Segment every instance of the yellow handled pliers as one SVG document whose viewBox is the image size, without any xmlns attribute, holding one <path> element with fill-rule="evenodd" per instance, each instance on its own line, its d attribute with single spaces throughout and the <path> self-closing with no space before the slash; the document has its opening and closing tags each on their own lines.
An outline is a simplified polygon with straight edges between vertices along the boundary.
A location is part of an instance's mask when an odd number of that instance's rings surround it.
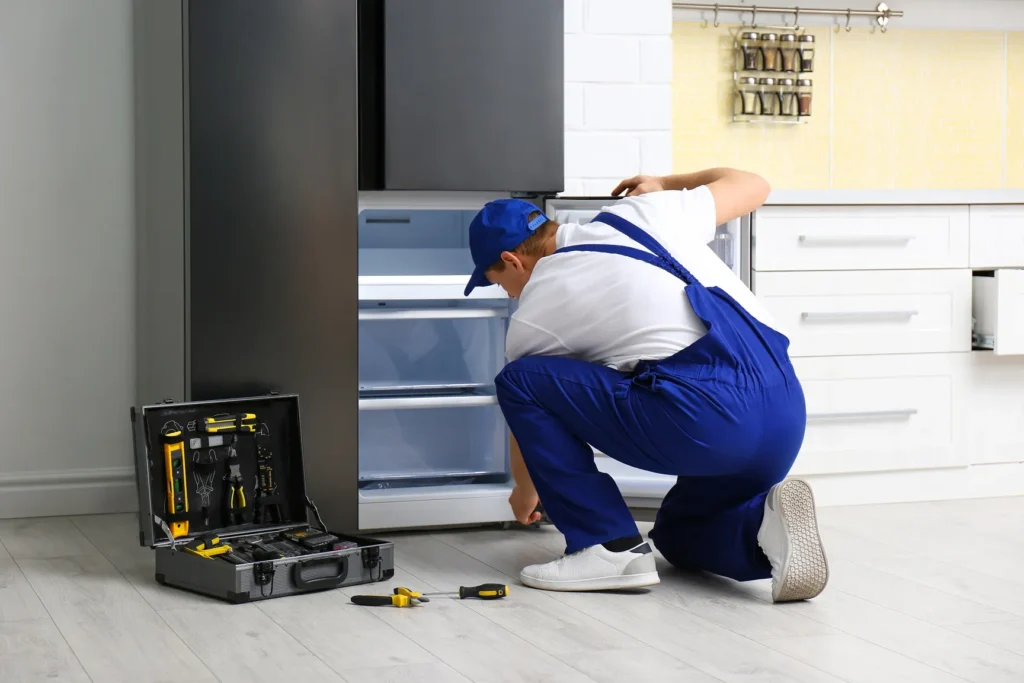
<svg viewBox="0 0 1024 683">
<path fill-rule="evenodd" d="M 383 606 L 408 607 L 423 603 L 429 602 L 429 599 L 424 597 L 419 593 L 403 587 L 396 587 L 393 595 L 362 595 L 352 596 L 351 601 L 355 604 L 365 606 Z"/>
</svg>

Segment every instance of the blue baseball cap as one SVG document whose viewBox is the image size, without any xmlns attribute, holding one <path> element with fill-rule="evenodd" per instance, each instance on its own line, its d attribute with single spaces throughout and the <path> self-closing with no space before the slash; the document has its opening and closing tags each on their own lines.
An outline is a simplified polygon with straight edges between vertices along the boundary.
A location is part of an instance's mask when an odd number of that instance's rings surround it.
<svg viewBox="0 0 1024 683">
<path fill-rule="evenodd" d="M 549 220 L 538 207 L 531 203 L 520 199 L 499 199 L 487 203 L 474 218 L 469 227 L 470 250 L 475 267 L 472 275 L 465 289 L 464 295 L 468 296 L 476 287 L 484 287 L 493 284 L 486 278 L 485 271 L 498 260 L 503 252 L 512 251 L 526 240 L 534 231 Z M 541 213 L 531 221 L 528 216 L 536 211 Z"/>
</svg>

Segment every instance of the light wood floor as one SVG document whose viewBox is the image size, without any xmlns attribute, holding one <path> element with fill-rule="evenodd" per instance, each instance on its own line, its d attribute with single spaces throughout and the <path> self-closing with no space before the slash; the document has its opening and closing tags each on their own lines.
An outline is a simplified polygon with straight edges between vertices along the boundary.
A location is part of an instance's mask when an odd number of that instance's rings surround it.
<svg viewBox="0 0 1024 683">
<path fill-rule="evenodd" d="M 823 509 L 819 513 L 833 574 L 829 589 L 814 602 L 772 606 L 767 582 L 740 584 L 717 578 L 676 573 L 661 560 L 662 584 L 643 594 L 550 594 L 522 588 L 515 579 L 522 564 L 551 560 L 562 551 L 562 537 L 551 528 L 534 531 L 489 530 L 395 535 L 398 571 L 392 584 L 376 584 L 371 592 L 387 592 L 396 584 L 426 592 L 482 582 L 509 582 L 510 598 L 494 602 L 437 599 L 413 609 L 355 607 L 347 598 L 367 587 L 232 606 L 155 584 L 151 551 L 138 547 L 135 515 L 120 515 L 0 521 L 0 682 L 54 681 L 126 683 L 222 681 L 288 683 L 319 681 L 445 683 L 457 682 L 659 683 L 731 681 L 881 682 L 1024 682 L 1024 497 L 970 501 Z"/>
</svg>

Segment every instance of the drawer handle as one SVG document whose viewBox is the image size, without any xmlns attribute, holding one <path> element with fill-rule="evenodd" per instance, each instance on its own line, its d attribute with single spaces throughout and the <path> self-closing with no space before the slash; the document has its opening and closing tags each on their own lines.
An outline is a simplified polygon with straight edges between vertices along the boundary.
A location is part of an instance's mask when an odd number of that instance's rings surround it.
<svg viewBox="0 0 1024 683">
<path fill-rule="evenodd" d="M 850 322 L 907 320 L 919 314 L 915 309 L 906 311 L 861 311 L 839 312 L 803 312 L 800 317 L 807 322 Z"/>
<path fill-rule="evenodd" d="M 412 397 L 366 398 L 359 398 L 359 411 L 384 410 L 428 409 L 437 408 L 456 408 L 497 405 L 497 397 L 489 395 L 473 395 L 469 396 Z"/>
<path fill-rule="evenodd" d="M 898 410 L 874 411 L 848 412 L 807 414 L 807 421 L 842 421 L 893 420 L 908 419 L 919 412 L 917 409 L 896 409 Z"/>
<path fill-rule="evenodd" d="M 359 310 L 359 321 L 399 320 L 462 319 L 503 318 L 508 316 L 508 309 L 478 308 L 439 308 L 435 309 L 385 309 Z"/>
<path fill-rule="evenodd" d="M 914 236 L 894 235 L 841 236 L 833 237 L 828 237 L 808 235 L 800 235 L 798 239 L 801 245 L 806 246 L 848 247 L 853 246 L 904 246 L 912 240 Z"/>
<path fill-rule="evenodd" d="M 411 219 L 407 217 L 396 217 L 392 218 L 377 217 L 373 218 L 366 218 L 365 221 L 368 224 L 411 224 Z"/>
</svg>

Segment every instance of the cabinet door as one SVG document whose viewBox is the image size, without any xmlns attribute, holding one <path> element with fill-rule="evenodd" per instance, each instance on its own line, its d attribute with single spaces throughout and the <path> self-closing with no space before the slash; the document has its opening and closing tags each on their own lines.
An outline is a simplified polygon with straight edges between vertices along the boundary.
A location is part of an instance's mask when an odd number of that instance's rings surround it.
<svg viewBox="0 0 1024 683">
<path fill-rule="evenodd" d="M 376 86 L 377 113 L 363 111 L 361 136 L 366 153 L 362 165 L 380 163 L 376 174 L 362 173 L 362 189 L 558 192 L 563 188 L 563 30 L 563 3 L 549 0 L 382 0 L 360 6 L 363 17 L 376 10 L 378 26 L 364 19 L 361 24 L 361 87 Z M 371 106 L 367 90 L 360 95 Z"/>
<path fill-rule="evenodd" d="M 914 355 L 856 356 L 826 358 L 796 358 L 794 364 L 806 397 L 808 420 L 804 441 L 792 474 L 827 474 L 948 467 L 964 464 L 965 449 L 963 435 L 967 401 L 964 384 L 964 366 L 970 354 L 918 354 Z"/>
<path fill-rule="evenodd" d="M 1024 267 L 1024 206 L 970 206 L 970 265 L 973 269 L 1013 267 Z"/>
<path fill-rule="evenodd" d="M 970 355 L 970 385 L 968 419 L 968 449 L 971 464 L 1024 462 L 1024 359 L 998 357 L 992 354 L 976 353 Z"/>
</svg>

